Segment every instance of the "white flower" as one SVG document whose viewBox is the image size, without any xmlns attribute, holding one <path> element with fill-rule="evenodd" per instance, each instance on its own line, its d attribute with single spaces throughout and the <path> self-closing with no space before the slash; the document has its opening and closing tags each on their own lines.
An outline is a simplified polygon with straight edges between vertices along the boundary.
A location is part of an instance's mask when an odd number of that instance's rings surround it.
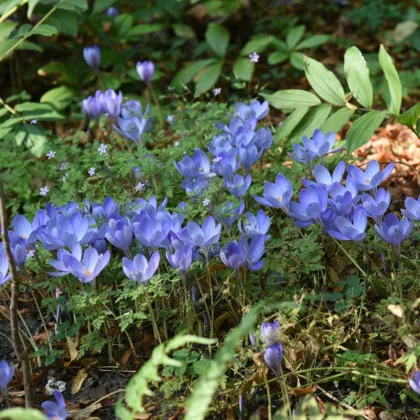
<svg viewBox="0 0 420 420">
<path fill-rule="evenodd" d="M 214 96 L 216 96 L 220 94 L 221 92 L 221 88 L 215 88 L 213 92 L 214 92 Z"/>
<path fill-rule="evenodd" d="M 31 124 L 36 124 L 37 122 L 36 118 L 35 120 L 34 118 L 32 121 L 31 119 Z"/>
<path fill-rule="evenodd" d="M 30 250 L 27 254 L 27 259 L 28 259 L 34 256 L 35 254 L 35 250 Z"/>
<path fill-rule="evenodd" d="M 93 167 L 91 167 L 88 172 L 89 175 L 91 176 L 95 175 L 95 168 Z"/>
<path fill-rule="evenodd" d="M 217 174 L 213 172 L 209 172 L 206 176 L 209 178 L 212 178 L 216 176 Z"/>
<path fill-rule="evenodd" d="M 103 144 L 100 144 L 102 145 L 98 148 L 98 153 L 99 151 L 100 155 L 105 154 L 107 154 L 107 145 Z"/>
<path fill-rule="evenodd" d="M 45 196 L 46 196 L 49 191 L 49 187 L 48 186 L 44 186 L 46 187 L 40 188 L 40 195 Z"/>
<path fill-rule="evenodd" d="M 61 164 L 59 168 L 60 171 L 62 171 L 66 170 L 69 164 L 69 162 L 66 162 L 66 161 L 62 163 Z"/>
<path fill-rule="evenodd" d="M 219 163 L 221 161 L 222 157 L 216 157 L 213 159 L 213 163 Z"/>
<path fill-rule="evenodd" d="M 279 128 L 281 125 L 282 127 L 283 121 L 280 121 L 278 124 Z"/>
<path fill-rule="evenodd" d="M 50 151 L 45 155 L 49 158 L 47 159 L 51 159 L 55 157 L 56 153 L 55 151 Z"/>
<path fill-rule="evenodd" d="M 181 144 L 179 143 L 181 142 L 177 141 L 173 144 L 177 147 Z"/>
<path fill-rule="evenodd" d="M 203 200 L 202 204 L 207 207 L 209 204 L 210 206 L 210 200 L 207 198 Z"/>
<path fill-rule="evenodd" d="M 137 191 L 137 192 L 144 189 L 145 186 L 146 185 L 140 182 L 135 186 L 135 191 Z"/>
<path fill-rule="evenodd" d="M 260 56 L 255 52 L 254 52 L 250 54 L 249 53 L 249 58 L 251 62 L 258 63 L 259 59 Z"/>
<path fill-rule="evenodd" d="M 166 121 L 170 124 L 174 121 L 175 117 L 172 115 L 168 115 Z"/>
</svg>

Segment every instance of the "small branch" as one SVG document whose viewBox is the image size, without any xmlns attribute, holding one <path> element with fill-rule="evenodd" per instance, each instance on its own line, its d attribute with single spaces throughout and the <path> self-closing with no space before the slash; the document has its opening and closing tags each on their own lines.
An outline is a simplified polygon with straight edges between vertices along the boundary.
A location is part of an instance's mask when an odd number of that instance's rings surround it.
<svg viewBox="0 0 420 420">
<path fill-rule="evenodd" d="M 22 349 L 19 335 L 18 312 L 19 281 L 10 246 L 8 234 L 8 227 L 5 200 L 5 195 L 2 181 L 0 179 L 0 219 L 4 248 L 8 260 L 10 272 L 12 278 L 10 311 L 12 340 L 13 346 L 18 360 L 22 365 L 22 370 L 24 382 L 25 400 L 25 405 L 28 409 L 32 407 L 32 377 L 28 354 L 26 350 Z"/>
</svg>

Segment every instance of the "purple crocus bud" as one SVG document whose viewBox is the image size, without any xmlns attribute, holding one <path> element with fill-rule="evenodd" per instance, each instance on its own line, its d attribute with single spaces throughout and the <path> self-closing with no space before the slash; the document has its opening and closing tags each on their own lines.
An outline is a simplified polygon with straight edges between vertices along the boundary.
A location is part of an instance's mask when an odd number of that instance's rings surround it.
<svg viewBox="0 0 420 420">
<path fill-rule="evenodd" d="M 243 197 L 246 193 L 250 186 L 252 181 L 252 177 L 250 174 L 245 177 L 245 179 L 242 175 L 236 174 L 231 181 L 229 179 L 225 179 L 225 185 L 229 192 L 235 196 L 235 197 L 239 198 Z"/>
<path fill-rule="evenodd" d="M 420 220 L 420 194 L 417 200 L 411 197 L 407 197 L 405 201 L 405 205 L 406 209 L 402 211 L 403 215 L 409 219 L 413 221 L 417 221 Z"/>
<path fill-rule="evenodd" d="M 420 395 L 420 371 L 416 371 L 414 374 L 413 378 L 408 380 L 410 386 L 413 391 Z"/>
<path fill-rule="evenodd" d="M 378 162 L 372 159 L 367 165 L 365 171 L 353 165 L 349 165 L 348 170 L 349 177 L 351 177 L 357 188 L 361 191 L 368 191 L 377 188 L 391 173 L 394 167 L 394 163 L 392 162 L 386 166 L 384 170 L 381 170 Z"/>
<path fill-rule="evenodd" d="M 101 54 L 100 50 L 98 46 L 95 45 L 90 47 L 85 47 L 83 51 L 83 55 L 86 62 L 95 72 L 95 73 L 99 73 L 100 66 Z"/>
<path fill-rule="evenodd" d="M 7 282 L 9 279 L 10 281 L 11 276 L 8 272 L 9 268 L 7 257 L 6 255 L 3 247 L 0 247 L 0 286 Z M 3 245 L 2 242 L 0 245 Z"/>
<path fill-rule="evenodd" d="M 289 206 L 293 193 L 293 187 L 291 182 L 282 174 L 278 174 L 275 183 L 271 183 L 269 182 L 265 183 L 263 197 L 254 196 L 254 198 L 257 202 L 261 204 L 269 207 L 280 208 L 288 214 L 290 211 Z"/>
<path fill-rule="evenodd" d="M 82 261 L 78 261 L 73 255 L 64 255 L 63 259 L 64 265 L 68 267 L 69 271 L 83 283 L 88 283 L 93 282 L 100 273 L 105 267 L 108 263 L 110 258 L 110 251 L 108 250 L 105 254 L 101 255 L 96 251 L 96 249 L 91 246 L 85 250 Z"/>
<path fill-rule="evenodd" d="M 406 218 L 400 220 L 394 213 L 389 213 L 385 218 L 385 220 L 378 225 L 374 226 L 376 232 L 381 239 L 386 242 L 392 244 L 395 249 L 399 253 L 401 243 L 411 235 L 413 230 L 414 226 L 413 222 Z"/>
<path fill-rule="evenodd" d="M 103 254 L 108 250 L 107 241 L 103 238 L 97 238 L 93 241 L 92 245 L 97 251 L 99 254 Z"/>
<path fill-rule="evenodd" d="M 120 8 L 111 6 L 111 7 L 108 8 L 105 13 L 106 15 L 106 16 L 115 18 L 119 16 L 119 9 Z"/>
<path fill-rule="evenodd" d="M 71 413 L 67 412 L 65 402 L 61 392 L 54 390 L 53 394 L 57 402 L 47 401 L 43 402 L 41 405 L 48 419 L 53 420 L 65 420 Z"/>
<path fill-rule="evenodd" d="M 99 117 L 102 111 L 102 108 L 96 97 L 90 96 L 89 97 L 83 100 L 82 103 L 82 110 L 85 116 L 94 120 L 97 121 L 99 120 Z"/>
<path fill-rule="evenodd" d="M 258 151 L 257 147 L 254 145 L 249 145 L 246 147 L 240 147 L 239 152 L 240 160 L 245 169 L 247 173 L 249 173 L 253 164 L 259 160 L 262 156 L 263 154 L 263 150 Z"/>
<path fill-rule="evenodd" d="M 264 355 L 264 359 L 267 364 L 277 377 L 280 377 L 280 368 L 283 357 L 283 349 L 281 343 L 277 342 L 265 348 Z"/>
<path fill-rule="evenodd" d="M 131 229 L 123 222 L 125 221 L 112 219 L 108 223 L 108 228 L 107 232 L 105 236 L 108 241 L 117 248 L 127 253 L 131 246 L 133 239 L 133 235 Z"/>
<path fill-rule="evenodd" d="M 293 153 L 288 152 L 288 156 L 290 157 L 297 162 L 305 164 L 310 164 L 315 157 L 312 152 L 311 153 L 308 149 L 301 145 L 297 143 L 293 144 Z"/>
<path fill-rule="evenodd" d="M 265 235 L 254 235 L 251 240 L 249 246 L 246 251 L 247 258 L 246 259 L 246 266 L 252 271 L 257 271 L 263 268 L 264 262 L 260 260 L 265 252 L 265 247 L 264 243 L 266 239 Z"/>
<path fill-rule="evenodd" d="M 243 414 L 244 402 L 243 396 L 241 394 L 239 397 L 239 411 L 241 415 Z"/>
<path fill-rule="evenodd" d="M 186 243 L 180 240 L 176 237 L 172 237 L 170 242 L 171 242 L 172 253 L 168 250 L 166 254 L 167 259 L 173 268 L 178 269 L 183 273 L 185 273 L 191 265 L 192 261 L 194 245 Z"/>
<path fill-rule="evenodd" d="M 0 363 L 0 389 L 4 394 L 7 390 L 8 384 L 9 384 L 13 377 L 14 373 L 14 367 L 11 363 L 10 365 L 4 360 L 3 359 Z"/>
<path fill-rule="evenodd" d="M 152 255 L 148 262 L 144 255 L 139 254 L 135 256 L 133 260 L 123 257 L 122 261 L 123 265 L 123 270 L 125 274 L 129 279 L 141 284 L 147 285 L 149 280 L 154 274 L 159 266 L 160 258 L 160 254 L 156 250 Z"/>
<path fill-rule="evenodd" d="M 229 242 L 226 246 L 220 253 L 220 257 L 223 263 L 228 267 L 236 270 L 244 264 L 247 256 L 247 240 L 244 236 L 239 242 Z"/>
<path fill-rule="evenodd" d="M 361 197 L 362 204 L 365 209 L 368 216 L 372 218 L 379 223 L 382 217 L 385 213 L 390 205 L 391 200 L 391 196 L 389 192 L 382 188 L 381 188 L 376 192 L 375 197 L 371 197 L 373 196 L 364 192 Z"/>
<path fill-rule="evenodd" d="M 153 62 L 149 61 L 145 61 L 143 62 L 138 62 L 136 66 L 137 71 L 142 81 L 144 81 L 147 85 L 151 83 L 153 78 L 154 72 L 154 66 Z"/>
<path fill-rule="evenodd" d="M 117 118 L 120 113 L 123 99 L 121 90 L 118 94 L 113 90 L 109 88 L 103 95 L 103 104 L 102 102 L 103 111 L 106 115 L 113 118 Z"/>
<path fill-rule="evenodd" d="M 255 100 L 249 105 L 242 103 L 235 103 L 235 115 L 239 116 L 242 120 L 246 120 L 250 118 L 255 118 L 256 120 L 260 120 L 266 117 L 269 111 L 269 106 L 268 101 L 261 102 Z"/>
<path fill-rule="evenodd" d="M 336 239 L 353 241 L 357 242 L 361 242 L 366 236 L 367 218 L 366 209 L 362 206 L 358 206 L 354 213 L 352 222 L 347 218 L 338 215 L 335 219 L 335 225 L 338 231 L 334 230 L 328 229 L 327 230 L 330 235 Z"/>
<path fill-rule="evenodd" d="M 266 345 L 271 345 L 278 341 L 279 336 L 280 326 L 277 320 L 272 321 L 274 322 L 266 322 L 261 324 L 261 335 Z"/>
<path fill-rule="evenodd" d="M 327 168 L 321 165 L 316 165 L 313 172 L 315 179 L 317 183 L 325 186 L 328 188 L 335 183 L 341 183 L 344 173 L 346 166 L 345 162 L 341 161 L 336 167 L 331 175 Z M 302 182 L 304 186 L 308 187 L 311 185 L 315 184 L 315 182 L 308 180 L 304 179 Z"/>
<path fill-rule="evenodd" d="M 13 259 L 15 263 L 18 267 L 22 269 L 24 267 L 27 256 L 27 243 L 26 239 L 20 237 L 13 232 L 9 231 L 10 242 L 11 246 L 11 250 L 13 255 Z"/>
</svg>

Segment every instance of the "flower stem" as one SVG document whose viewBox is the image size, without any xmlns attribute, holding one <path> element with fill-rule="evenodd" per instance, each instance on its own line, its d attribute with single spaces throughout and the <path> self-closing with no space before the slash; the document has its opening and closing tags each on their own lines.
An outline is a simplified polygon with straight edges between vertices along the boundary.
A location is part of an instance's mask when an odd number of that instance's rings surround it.
<svg viewBox="0 0 420 420">
<path fill-rule="evenodd" d="M 163 129 L 164 127 L 164 122 L 163 117 L 159 103 L 158 99 L 151 84 L 148 84 L 147 86 L 150 93 L 156 106 L 159 120 L 159 125 L 160 129 Z"/>
<path fill-rule="evenodd" d="M 268 405 L 268 419 L 271 420 L 272 420 L 272 406 L 270 389 L 269 384 L 267 378 L 267 374 L 264 367 L 264 380 L 266 388 L 267 393 Z"/>
<path fill-rule="evenodd" d="M 147 301 L 147 305 L 151 319 L 154 332 L 154 335 L 155 339 L 158 339 L 160 344 L 162 343 L 162 342 L 157 324 L 156 319 L 154 314 L 153 309 L 150 302 L 150 298 L 148 293 L 146 289 L 146 291 L 145 296 Z"/>
<path fill-rule="evenodd" d="M 353 258 L 344 248 L 335 238 L 332 238 L 340 248 L 347 256 L 355 266 L 357 268 L 358 268 L 361 273 L 366 277 L 367 277 L 367 275 L 366 273 L 358 264 Z"/>
</svg>

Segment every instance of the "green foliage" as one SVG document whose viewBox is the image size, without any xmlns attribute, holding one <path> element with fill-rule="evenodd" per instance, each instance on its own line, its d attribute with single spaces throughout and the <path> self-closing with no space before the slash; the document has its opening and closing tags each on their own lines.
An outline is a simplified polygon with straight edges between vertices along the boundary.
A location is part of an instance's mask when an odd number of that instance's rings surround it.
<svg viewBox="0 0 420 420">
<path fill-rule="evenodd" d="M 0 419 L 15 420 L 23 420 L 21 419 L 30 420 L 44 420 L 47 418 L 39 411 L 34 409 L 16 408 L 11 408 L 4 410 L 0 413 Z"/>
</svg>

